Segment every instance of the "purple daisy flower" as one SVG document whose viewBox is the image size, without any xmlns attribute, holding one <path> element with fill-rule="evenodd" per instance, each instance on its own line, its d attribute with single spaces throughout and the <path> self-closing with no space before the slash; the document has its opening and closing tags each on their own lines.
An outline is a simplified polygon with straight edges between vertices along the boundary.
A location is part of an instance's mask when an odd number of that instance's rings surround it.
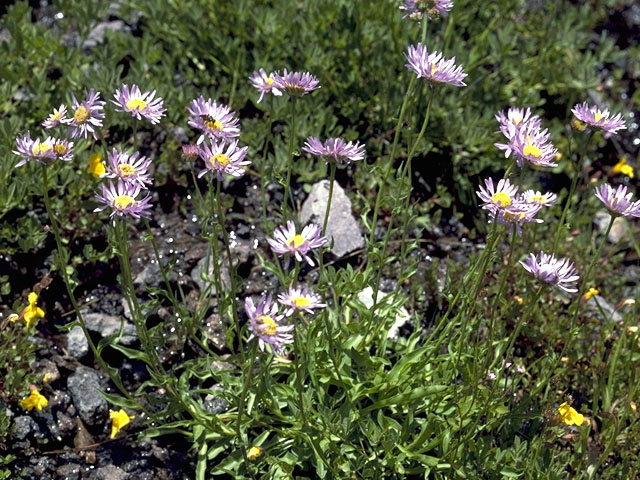
<svg viewBox="0 0 640 480">
<path fill-rule="evenodd" d="M 338 166 L 347 166 L 350 162 L 363 160 L 365 155 L 365 146 L 356 141 L 355 145 L 352 141 L 346 142 L 340 138 L 329 138 L 323 144 L 318 138 L 308 137 L 305 144 L 302 148 L 302 150 L 312 155 L 323 158 L 326 162 L 333 158 Z"/>
<path fill-rule="evenodd" d="M 418 78 L 423 78 L 432 84 L 445 83 L 460 87 L 467 85 L 462 81 L 467 75 L 460 66 L 455 66 L 455 57 L 446 60 L 441 53 L 436 51 L 429 53 L 426 47 L 419 42 L 416 46 L 410 45 L 405 56 L 408 62 L 405 66 L 416 74 Z"/>
<path fill-rule="evenodd" d="M 422 19 L 425 12 L 430 19 L 436 17 L 439 15 L 446 16 L 453 6 L 453 1 L 449 0 L 405 0 L 404 4 L 398 8 L 407 12 L 402 18 Z"/>
<path fill-rule="evenodd" d="M 505 114 L 504 112 L 499 112 L 495 117 L 499 124 L 501 133 L 510 141 L 513 137 L 517 129 L 521 128 L 525 125 L 535 125 L 535 128 L 541 128 L 541 121 L 539 116 L 531 114 L 530 108 L 522 108 L 510 107 Z"/>
<path fill-rule="evenodd" d="M 249 327 L 251 334 L 248 340 L 250 341 L 254 338 L 258 338 L 258 343 L 261 350 L 265 351 L 266 344 L 270 345 L 274 354 L 282 354 L 284 345 L 293 343 L 293 336 L 289 333 L 294 329 L 294 325 L 283 325 L 279 323 L 284 319 L 284 315 L 278 315 L 278 305 L 272 302 L 272 295 L 265 296 L 263 295 L 260 299 L 256 307 L 250 297 L 245 298 L 245 309 L 250 321 Z"/>
<path fill-rule="evenodd" d="M 505 151 L 505 158 L 507 158 L 513 153 L 516 157 L 517 165 L 522 168 L 526 160 L 534 166 L 551 167 L 556 167 L 558 164 L 553 162 L 558 151 L 549 140 L 549 134 L 547 129 L 540 130 L 538 122 L 527 122 L 517 127 L 511 124 L 507 125 L 509 133 L 504 135 L 509 139 L 509 144 L 493 144 L 498 148 Z"/>
<path fill-rule="evenodd" d="M 148 169 L 151 163 L 151 159 L 143 156 L 136 152 L 131 155 L 125 152 L 119 151 L 114 148 L 112 152 L 108 152 L 108 161 L 106 178 L 117 178 L 121 179 L 126 183 L 138 184 L 141 188 L 152 183 L 152 179 L 148 173 Z"/>
<path fill-rule="evenodd" d="M 224 138 L 219 141 L 211 140 L 211 145 L 205 142 L 199 149 L 199 154 L 205 163 L 205 168 L 198 173 L 198 179 L 208 172 L 215 173 L 219 181 L 223 180 L 222 173 L 238 177 L 242 176 L 245 172 L 244 166 L 249 165 L 251 161 L 244 161 L 248 147 L 237 148 L 238 140 L 228 142 Z M 225 152 L 225 145 L 227 148 Z"/>
<path fill-rule="evenodd" d="M 21 136 L 16 137 L 16 149 L 12 152 L 23 159 L 15 165 L 16 168 L 21 166 L 32 160 L 43 164 L 46 159 L 55 159 L 56 155 L 53 148 L 54 144 L 53 139 L 49 137 L 41 143 L 38 137 L 36 140 L 31 139 L 30 132 L 27 132 L 24 136 L 20 137 Z"/>
<path fill-rule="evenodd" d="M 272 251 L 280 255 L 291 254 L 300 262 L 304 259 L 311 266 L 316 265 L 308 254 L 312 249 L 320 247 L 327 243 L 327 237 L 321 237 L 321 226 L 314 224 L 307 225 L 300 234 L 296 233 L 296 229 L 293 221 L 288 221 L 286 226 L 281 226 L 276 229 L 274 233 L 274 238 L 268 238 L 267 241 L 271 247 Z"/>
<path fill-rule="evenodd" d="M 43 128 L 49 129 L 53 128 L 61 124 L 68 124 L 71 120 L 66 118 L 67 111 L 67 107 L 64 105 L 60 105 L 60 106 L 57 110 L 56 108 L 42 124 Z"/>
<path fill-rule="evenodd" d="M 51 139 L 53 142 L 53 151 L 55 158 L 64 161 L 71 161 L 73 157 L 74 142 L 71 142 L 65 139 L 54 139 Z"/>
<path fill-rule="evenodd" d="M 130 90 L 127 84 L 123 84 L 121 88 L 116 90 L 114 96 L 115 100 L 110 101 L 120 108 L 116 108 L 116 111 L 130 113 L 134 118 L 141 120 L 143 116 L 152 124 L 157 124 L 164 115 L 166 110 L 163 107 L 163 99 L 159 97 L 154 99 L 156 91 L 142 93 L 138 86 L 134 84 Z"/>
<path fill-rule="evenodd" d="M 228 139 L 240 136 L 239 120 L 234 117 L 235 113 L 231 111 L 229 107 L 217 103 L 209 98 L 205 100 L 203 96 L 192 101 L 187 109 L 189 114 L 188 125 L 203 132 L 196 143 L 199 145 L 204 141 L 206 135 L 212 139 L 223 138 Z"/>
<path fill-rule="evenodd" d="M 313 309 L 323 308 L 327 305 L 322 303 L 322 297 L 305 287 L 297 287 L 290 286 L 288 292 L 278 295 L 278 301 L 289 308 L 285 311 L 285 315 L 288 316 L 292 315 L 296 311 L 301 310 L 309 313 L 313 313 Z"/>
<path fill-rule="evenodd" d="M 275 80 L 273 72 L 267 75 L 264 69 L 260 68 L 257 72 L 254 71 L 253 75 L 249 79 L 252 85 L 260 92 L 260 96 L 257 103 L 260 103 L 266 93 L 271 93 L 276 96 L 281 96 L 282 92 L 274 85 Z"/>
<path fill-rule="evenodd" d="M 557 195 L 553 193 L 549 192 L 542 194 L 540 191 L 528 190 L 522 194 L 522 200 L 527 203 L 532 204 L 543 206 L 550 206 L 554 204 L 557 199 Z"/>
<path fill-rule="evenodd" d="M 633 202 L 632 199 L 632 192 L 628 192 L 626 186 L 620 185 L 615 189 L 607 183 L 595 188 L 595 195 L 607 208 L 612 214 L 626 216 L 640 217 L 640 200 Z"/>
<path fill-rule="evenodd" d="M 590 106 L 585 102 L 582 104 L 578 104 L 571 110 L 579 123 L 574 122 L 574 126 L 580 130 L 584 130 L 588 126 L 606 131 L 607 133 L 616 134 L 619 130 L 627 128 L 621 113 L 619 113 L 611 118 L 608 109 L 601 110 L 595 106 Z"/>
<path fill-rule="evenodd" d="M 528 272 L 534 275 L 543 281 L 554 285 L 569 293 L 574 293 L 578 291 L 574 284 L 580 279 L 576 272 L 574 264 L 567 259 L 563 258 L 556 258 L 552 255 L 545 254 L 543 251 L 537 256 L 531 253 L 529 257 L 520 263 Z"/>
<path fill-rule="evenodd" d="M 101 111 L 106 103 L 99 100 L 100 92 L 95 92 L 94 89 L 90 89 L 85 100 L 80 103 L 72 93 L 73 109 L 74 113 L 72 118 L 69 123 L 69 131 L 72 138 L 77 138 L 82 136 L 86 139 L 90 132 L 95 140 L 99 139 L 94 128 L 103 126 L 102 120 L 106 116 Z"/>
<path fill-rule="evenodd" d="M 288 72 L 286 68 L 284 70 L 283 76 L 276 72 L 273 77 L 274 80 L 273 87 L 291 96 L 299 97 L 309 93 L 319 88 L 320 88 L 318 79 L 309 73 L 307 72 Z"/>
<path fill-rule="evenodd" d="M 116 186 L 111 180 L 107 187 L 104 183 L 101 187 L 102 189 L 102 195 L 98 194 L 95 195 L 96 199 L 103 205 L 95 209 L 94 212 L 98 212 L 110 207 L 113 209 L 109 217 L 129 215 L 137 219 L 141 217 L 150 218 L 150 213 L 149 211 L 152 207 L 149 194 L 141 200 L 136 199 L 141 190 L 140 185 L 121 181 L 123 180 L 119 178 Z"/>
<path fill-rule="evenodd" d="M 516 195 L 518 191 L 518 186 L 510 184 L 509 179 L 501 179 L 495 187 L 492 178 L 488 178 L 484 180 L 486 189 L 480 186 L 479 189 L 476 193 L 483 202 L 482 208 L 490 211 L 492 218 L 498 210 L 507 208 L 513 205 L 517 200 Z"/>
</svg>

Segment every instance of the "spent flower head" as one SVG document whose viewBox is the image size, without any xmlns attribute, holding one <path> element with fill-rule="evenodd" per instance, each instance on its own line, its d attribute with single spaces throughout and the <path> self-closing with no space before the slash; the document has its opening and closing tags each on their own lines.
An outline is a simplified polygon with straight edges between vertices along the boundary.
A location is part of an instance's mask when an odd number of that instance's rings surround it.
<svg viewBox="0 0 640 480">
<path fill-rule="evenodd" d="M 328 138 L 324 143 L 317 138 L 313 137 L 308 137 L 305 144 L 302 148 L 302 150 L 312 155 L 320 157 L 326 161 L 334 160 L 338 166 L 347 166 L 350 162 L 363 160 L 365 155 L 365 146 L 358 142 L 354 143 L 350 141 L 346 142 L 340 138 Z"/>
<path fill-rule="evenodd" d="M 252 162 L 244 160 L 248 147 L 238 148 L 238 141 L 236 140 L 227 142 L 224 138 L 219 141 L 211 140 L 210 144 L 206 142 L 199 147 L 199 156 L 205 161 L 205 168 L 198 173 L 199 178 L 209 172 L 214 173 L 219 181 L 223 180 L 222 174 L 226 174 L 238 177 L 242 176 L 245 172 L 244 166 L 248 165 Z"/>
<path fill-rule="evenodd" d="M 260 299 L 256 307 L 250 297 L 245 298 L 245 310 L 250 320 L 249 329 L 251 333 L 249 341 L 257 337 L 260 350 L 265 351 L 266 344 L 270 345 L 274 354 L 282 354 L 284 349 L 284 345 L 293 343 L 293 336 L 290 332 L 294 329 L 294 325 L 282 325 L 284 315 L 278 315 L 278 305 L 272 301 L 272 295 L 263 295 Z"/>
<path fill-rule="evenodd" d="M 314 76 L 307 72 L 288 72 L 285 67 L 283 74 L 281 75 L 277 72 L 273 74 L 273 87 L 290 96 L 299 97 L 307 94 L 315 90 L 320 88 L 318 79 Z"/>
<path fill-rule="evenodd" d="M 128 183 L 136 184 L 142 187 L 152 184 L 152 179 L 148 171 L 149 167 L 151 163 L 151 159 L 141 155 L 137 151 L 132 154 L 117 150 L 115 147 L 108 155 L 108 165 L 106 177 L 111 178 L 119 178 Z"/>
<path fill-rule="evenodd" d="M 467 85 L 463 81 L 467 75 L 461 66 L 455 65 L 455 57 L 446 60 L 441 53 L 436 51 L 429 53 L 426 46 L 419 42 L 416 46 L 410 45 L 405 56 L 408 62 L 405 66 L 416 74 L 418 78 L 423 78 L 432 84 L 439 84 L 444 83 L 460 87 Z"/>
<path fill-rule="evenodd" d="M 144 117 L 152 124 L 157 124 L 165 114 L 166 109 L 163 108 L 163 99 L 159 97 L 154 99 L 156 92 L 155 90 L 142 93 L 138 86 L 134 84 L 130 90 L 127 84 L 122 84 L 121 88 L 116 90 L 114 96 L 115 100 L 110 101 L 117 106 L 116 111 L 129 113 L 133 117 L 140 120 Z"/>
<path fill-rule="evenodd" d="M 275 81 L 274 74 L 272 71 L 268 76 L 263 68 L 260 68 L 259 71 L 254 71 L 252 76 L 249 79 L 252 85 L 260 92 L 260 96 L 257 103 L 260 103 L 266 93 L 270 93 L 276 96 L 281 96 L 283 92 L 274 85 Z"/>
<path fill-rule="evenodd" d="M 102 211 L 108 207 L 113 208 L 109 217 L 129 215 L 134 218 L 146 217 L 150 217 L 149 210 L 153 207 L 150 203 L 150 195 L 148 194 L 142 199 L 137 199 L 142 187 L 138 184 L 126 182 L 119 178 L 116 185 L 111 180 L 108 185 L 101 185 L 102 191 L 102 195 L 96 194 L 96 199 L 103 204 L 94 210 L 94 212 Z"/>
<path fill-rule="evenodd" d="M 575 117 L 574 126 L 579 130 L 583 130 L 588 127 L 603 130 L 610 134 L 616 134 L 620 130 L 627 128 L 621 113 L 614 116 L 610 116 L 610 112 L 606 109 L 602 110 L 595 106 L 589 106 L 587 102 L 575 106 L 572 111 Z"/>
<path fill-rule="evenodd" d="M 212 140 L 222 138 L 229 139 L 240 136 L 239 121 L 235 116 L 235 112 L 231 111 L 229 107 L 221 104 L 218 104 L 210 98 L 206 99 L 202 96 L 193 100 L 187 108 L 189 114 L 188 123 L 191 127 L 203 131 L 196 143 L 201 144 L 207 136 Z"/>
<path fill-rule="evenodd" d="M 529 257 L 520 263 L 527 271 L 545 282 L 556 286 L 569 293 L 574 293 L 578 291 L 574 284 L 580 279 L 576 272 L 574 264 L 565 258 L 557 258 L 553 255 L 549 255 L 541 251 L 537 256 L 531 253 Z"/>
<path fill-rule="evenodd" d="M 322 303 L 322 297 L 306 287 L 294 287 L 291 285 L 288 291 L 279 295 L 278 300 L 280 303 L 288 307 L 285 313 L 286 316 L 290 316 L 296 311 L 304 311 L 312 314 L 314 309 L 322 308 L 326 306 L 326 304 Z"/>
<path fill-rule="evenodd" d="M 85 99 L 80 103 L 72 93 L 73 109 L 73 116 L 69 123 L 69 131 L 72 138 L 77 138 L 82 136 L 86 139 L 89 133 L 97 140 L 96 127 L 100 127 L 103 125 L 102 121 L 106 115 L 102 112 L 105 102 L 99 100 L 100 96 L 100 92 L 96 92 L 91 88 Z"/>
<path fill-rule="evenodd" d="M 304 227 L 301 233 L 296 233 L 296 228 L 293 221 L 288 221 L 286 225 L 276 228 L 273 238 L 268 238 L 267 240 L 273 252 L 280 255 L 291 254 L 300 262 L 304 259 L 311 266 L 315 265 L 309 254 L 312 249 L 320 247 L 327 243 L 327 237 L 321 236 L 321 227 L 316 224 L 310 224 Z"/>
<path fill-rule="evenodd" d="M 54 110 L 42 124 L 43 128 L 50 129 L 62 124 L 67 124 L 72 121 L 66 117 L 67 111 L 67 107 L 62 104 L 59 108 Z"/>
</svg>

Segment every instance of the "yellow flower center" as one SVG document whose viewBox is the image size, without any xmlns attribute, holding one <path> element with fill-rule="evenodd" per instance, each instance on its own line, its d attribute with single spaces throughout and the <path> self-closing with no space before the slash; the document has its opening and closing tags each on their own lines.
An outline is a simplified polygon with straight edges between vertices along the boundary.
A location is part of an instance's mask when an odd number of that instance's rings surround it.
<svg viewBox="0 0 640 480">
<path fill-rule="evenodd" d="M 142 99 L 138 98 L 133 98 L 128 101 L 127 101 L 125 105 L 128 110 L 136 110 L 141 111 L 147 107 L 147 104 Z"/>
<path fill-rule="evenodd" d="M 293 247 L 297 249 L 298 248 L 302 245 L 303 245 L 306 240 L 305 239 L 302 235 L 298 234 L 297 234 L 287 239 L 286 244 Z"/>
<path fill-rule="evenodd" d="M 218 154 L 210 158 L 210 163 L 213 165 L 217 165 L 223 168 L 230 164 L 231 160 L 229 157 L 223 154 Z"/>
<path fill-rule="evenodd" d="M 62 156 L 66 154 L 67 152 L 67 148 L 64 144 L 60 143 L 56 143 L 54 147 L 55 149 L 55 151 L 58 156 Z"/>
<path fill-rule="evenodd" d="M 129 206 L 135 204 L 135 199 L 127 195 L 120 195 L 116 197 L 115 198 L 113 202 L 114 207 L 121 211 L 125 209 Z"/>
<path fill-rule="evenodd" d="M 540 158 L 542 154 L 541 150 L 538 147 L 531 144 L 531 141 L 529 136 L 527 136 L 527 143 L 524 148 L 523 151 L 524 155 L 536 157 L 534 158 Z"/>
<path fill-rule="evenodd" d="M 223 131 L 224 127 L 224 126 L 220 121 L 216 120 L 206 120 L 205 119 L 204 124 L 208 129 L 212 130 L 216 130 Z"/>
<path fill-rule="evenodd" d="M 492 203 L 502 208 L 507 207 L 511 205 L 512 201 L 511 197 L 507 194 L 503 192 L 496 192 L 492 197 Z"/>
<path fill-rule="evenodd" d="M 262 325 L 266 325 L 266 328 L 262 329 L 261 328 L 261 332 L 269 336 L 275 336 L 277 332 L 277 327 L 276 323 L 273 318 L 267 315 L 261 315 L 256 318 Z"/>
<path fill-rule="evenodd" d="M 124 178 L 127 178 L 136 174 L 136 171 L 134 167 L 128 164 L 120 164 L 119 167 L 120 176 Z"/>
<path fill-rule="evenodd" d="M 515 125 L 519 125 L 521 123 L 522 119 L 523 118 L 516 118 L 512 120 Z"/>
<path fill-rule="evenodd" d="M 577 119 L 574 119 L 572 123 L 575 129 L 579 131 L 583 131 L 586 130 L 586 124 L 582 122 Z"/>
<path fill-rule="evenodd" d="M 86 122 L 89 117 L 89 110 L 81 104 L 76 110 L 74 113 L 74 117 L 73 117 L 76 123 L 80 124 Z"/>
<path fill-rule="evenodd" d="M 530 203 L 535 203 L 542 204 L 546 203 L 545 197 L 541 194 L 534 194 L 530 199 Z"/>
<path fill-rule="evenodd" d="M 594 120 L 596 123 L 600 121 L 600 120 L 605 117 L 600 113 L 599 112 L 594 115 Z"/>
<path fill-rule="evenodd" d="M 303 308 L 308 307 L 311 303 L 308 298 L 304 297 L 294 297 L 292 300 L 296 308 Z"/>
<path fill-rule="evenodd" d="M 266 80 L 266 84 L 268 85 L 272 85 L 274 81 L 274 79 L 270 77 Z"/>
<path fill-rule="evenodd" d="M 52 121 L 56 121 L 61 119 L 61 113 L 60 111 L 56 111 L 52 114 L 51 119 Z"/>
<path fill-rule="evenodd" d="M 38 156 L 43 155 L 47 152 L 52 148 L 51 145 L 50 145 L 46 143 L 42 143 L 38 142 L 39 143 L 35 143 L 32 147 L 32 153 L 34 156 Z"/>
<path fill-rule="evenodd" d="M 437 72 L 439 70 L 435 64 L 432 64 L 431 67 L 431 76 L 434 76 Z"/>
</svg>

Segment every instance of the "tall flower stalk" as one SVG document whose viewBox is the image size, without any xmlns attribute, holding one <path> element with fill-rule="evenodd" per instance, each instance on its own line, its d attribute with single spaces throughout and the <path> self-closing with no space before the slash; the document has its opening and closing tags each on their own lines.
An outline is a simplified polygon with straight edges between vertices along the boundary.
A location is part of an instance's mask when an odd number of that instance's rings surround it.
<svg viewBox="0 0 640 480">
<path fill-rule="evenodd" d="M 289 198 L 290 192 L 291 173 L 293 167 L 294 149 L 296 134 L 296 97 L 291 97 L 290 105 L 291 107 L 291 114 L 289 146 L 289 152 L 286 178 L 284 188 L 284 194 L 281 207 L 281 214 L 284 219 L 287 208 L 287 203 Z M 294 202 L 293 198 L 291 198 L 292 206 Z"/>
</svg>

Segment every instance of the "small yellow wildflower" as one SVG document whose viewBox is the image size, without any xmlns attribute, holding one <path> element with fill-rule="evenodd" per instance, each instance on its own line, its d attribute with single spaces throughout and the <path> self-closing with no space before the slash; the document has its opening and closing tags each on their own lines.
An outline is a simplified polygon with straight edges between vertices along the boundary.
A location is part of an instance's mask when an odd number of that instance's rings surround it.
<svg viewBox="0 0 640 480">
<path fill-rule="evenodd" d="M 15 323 L 20 318 L 18 314 L 12 313 L 7 318 L 8 321 Z"/>
<path fill-rule="evenodd" d="M 258 458 L 263 454 L 264 450 L 262 447 L 258 446 L 252 446 L 249 451 L 247 455 L 248 459 L 250 460 L 254 460 Z"/>
<path fill-rule="evenodd" d="M 616 310 L 622 309 L 622 308 L 635 305 L 635 299 L 631 298 L 627 298 L 622 300 L 616 305 Z"/>
<path fill-rule="evenodd" d="M 583 303 L 589 300 L 595 296 L 599 295 L 600 291 L 597 289 L 592 287 L 583 295 L 582 299 L 582 303 Z"/>
<path fill-rule="evenodd" d="M 123 408 L 118 411 L 110 411 L 110 418 L 112 421 L 111 439 L 114 439 L 119 431 L 128 424 L 129 424 L 131 419 L 135 417 L 129 416 Z"/>
<path fill-rule="evenodd" d="M 627 329 L 627 333 L 630 335 L 638 332 L 639 329 L 638 326 L 628 326 Z"/>
<path fill-rule="evenodd" d="M 31 292 L 28 297 L 29 305 L 25 308 L 23 316 L 27 328 L 30 328 L 35 322 L 38 318 L 43 318 L 45 314 L 43 310 L 39 307 L 36 304 L 38 300 L 38 294 L 34 292 Z"/>
<path fill-rule="evenodd" d="M 88 172 L 92 174 L 94 178 L 98 178 L 104 175 L 106 171 L 105 167 L 101 159 L 102 158 L 100 153 L 90 155 L 90 161 L 89 163 Z"/>
<path fill-rule="evenodd" d="M 562 159 L 563 158 L 563 154 L 561 152 L 557 152 L 555 155 L 555 160 L 558 161 Z"/>
<path fill-rule="evenodd" d="M 634 413 L 635 412 L 637 411 L 637 405 L 634 401 L 630 401 L 630 407 Z"/>
<path fill-rule="evenodd" d="M 515 302 L 521 305 L 524 303 L 524 299 L 520 296 L 519 295 L 515 295 L 513 298 Z"/>
<path fill-rule="evenodd" d="M 32 388 L 30 395 L 22 400 L 21 400 L 20 404 L 25 410 L 29 411 L 35 408 L 39 411 L 42 411 L 42 408 L 48 406 L 48 400 L 44 396 L 40 394 L 37 388 L 33 387 Z"/>
<path fill-rule="evenodd" d="M 627 156 L 622 156 L 617 164 L 613 167 L 612 172 L 614 174 L 622 174 L 630 178 L 634 178 L 634 170 L 632 166 L 627 163 Z"/>
<path fill-rule="evenodd" d="M 566 402 L 563 402 L 558 408 L 558 413 L 559 419 L 567 425 L 572 425 L 581 426 L 584 422 L 584 416 L 579 413 Z"/>
</svg>

